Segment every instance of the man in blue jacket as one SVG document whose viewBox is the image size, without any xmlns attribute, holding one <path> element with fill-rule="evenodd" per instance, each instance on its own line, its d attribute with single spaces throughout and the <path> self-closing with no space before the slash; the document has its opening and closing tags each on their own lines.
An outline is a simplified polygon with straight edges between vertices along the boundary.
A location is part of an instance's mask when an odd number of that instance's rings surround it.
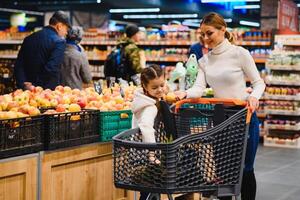
<svg viewBox="0 0 300 200">
<path fill-rule="evenodd" d="M 23 43 L 19 52 L 18 57 L 16 61 L 14 70 L 17 84 L 17 87 L 23 89 L 29 89 L 31 85 L 40 86 L 44 88 L 54 89 L 58 85 L 60 84 L 60 67 L 63 60 L 66 44 L 65 37 L 69 28 L 71 27 L 68 16 L 62 11 L 57 11 L 52 16 L 49 21 L 49 26 L 44 27 L 43 29 L 30 35 L 24 39 Z"/>
</svg>

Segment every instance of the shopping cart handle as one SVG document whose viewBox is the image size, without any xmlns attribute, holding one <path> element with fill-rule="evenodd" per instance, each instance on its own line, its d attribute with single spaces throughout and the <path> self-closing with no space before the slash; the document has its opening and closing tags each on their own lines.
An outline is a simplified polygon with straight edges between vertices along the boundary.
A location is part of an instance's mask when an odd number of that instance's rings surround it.
<svg viewBox="0 0 300 200">
<path fill-rule="evenodd" d="M 176 101 L 175 108 L 175 112 L 178 112 L 179 108 L 184 104 L 186 103 L 195 104 L 221 104 L 229 106 L 247 106 L 247 102 L 242 100 L 236 99 L 215 98 L 214 98 L 187 98 L 189 99 L 184 99 L 177 102 Z M 247 120 L 246 120 L 248 124 L 250 122 L 252 113 L 251 113 L 248 108 Z"/>
<path fill-rule="evenodd" d="M 232 106 L 246 106 L 248 102 L 237 99 L 233 99 L 215 98 L 190 98 L 188 99 L 184 99 L 177 102 L 176 101 L 176 106 L 175 110 L 178 110 L 182 105 L 186 103 L 197 104 L 222 104 Z"/>
</svg>

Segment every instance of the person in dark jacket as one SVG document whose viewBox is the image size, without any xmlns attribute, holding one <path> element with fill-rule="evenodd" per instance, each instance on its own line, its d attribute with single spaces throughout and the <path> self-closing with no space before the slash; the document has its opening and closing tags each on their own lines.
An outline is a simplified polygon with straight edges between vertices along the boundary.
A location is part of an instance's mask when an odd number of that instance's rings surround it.
<svg viewBox="0 0 300 200">
<path fill-rule="evenodd" d="M 189 57 L 191 54 L 195 54 L 198 61 L 203 55 L 202 48 L 204 47 L 199 43 L 201 42 L 198 42 L 192 45 L 191 46 L 189 50 Z"/>
<path fill-rule="evenodd" d="M 52 16 L 49 21 L 49 26 L 44 27 L 43 29 L 30 35 L 24 39 L 23 43 L 19 52 L 15 65 L 15 76 L 18 88 L 25 89 L 29 89 L 31 85 L 40 86 L 44 88 L 54 89 L 58 85 L 60 84 L 60 66 L 63 60 L 64 53 L 66 45 L 66 42 L 64 38 L 67 34 L 67 32 L 71 25 L 70 24 L 68 16 L 62 11 L 57 11 Z"/>
<path fill-rule="evenodd" d="M 92 78 L 91 73 L 89 67 L 89 63 L 86 55 L 83 51 L 79 45 L 80 42 L 82 38 L 83 32 L 82 28 L 77 26 L 73 26 L 69 31 L 67 37 L 67 42 L 66 49 L 64 53 L 64 59 L 61 68 L 61 84 L 64 86 L 68 86 L 72 88 L 73 89 L 77 88 L 78 89 L 82 89 L 82 84 L 85 83 L 87 84 L 91 82 Z"/>
</svg>

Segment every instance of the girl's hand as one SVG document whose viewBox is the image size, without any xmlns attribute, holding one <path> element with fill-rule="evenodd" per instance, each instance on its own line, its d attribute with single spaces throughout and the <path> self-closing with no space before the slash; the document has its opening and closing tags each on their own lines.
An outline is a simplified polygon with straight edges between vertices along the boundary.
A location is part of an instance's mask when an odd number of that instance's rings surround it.
<svg viewBox="0 0 300 200">
<path fill-rule="evenodd" d="M 251 113 L 252 111 L 252 113 L 256 111 L 254 110 L 257 110 L 259 106 L 259 101 L 256 97 L 250 96 L 248 98 L 248 106 L 250 110 Z"/>
<path fill-rule="evenodd" d="M 184 99 L 187 95 L 188 94 L 184 91 L 175 91 L 174 93 L 176 97 L 177 101 L 178 100 Z"/>
</svg>

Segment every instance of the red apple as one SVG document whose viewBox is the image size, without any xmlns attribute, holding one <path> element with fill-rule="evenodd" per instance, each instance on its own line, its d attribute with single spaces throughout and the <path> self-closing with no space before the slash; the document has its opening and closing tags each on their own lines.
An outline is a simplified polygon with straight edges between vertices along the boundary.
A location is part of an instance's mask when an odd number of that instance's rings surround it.
<svg viewBox="0 0 300 200">
<path fill-rule="evenodd" d="M 77 103 L 82 109 L 85 108 L 86 104 L 87 104 L 85 99 L 83 98 L 79 98 L 77 101 Z"/>
<path fill-rule="evenodd" d="M 65 112 L 66 110 L 65 106 L 63 104 L 59 104 L 58 106 L 57 104 L 56 111 L 59 112 Z"/>
</svg>

